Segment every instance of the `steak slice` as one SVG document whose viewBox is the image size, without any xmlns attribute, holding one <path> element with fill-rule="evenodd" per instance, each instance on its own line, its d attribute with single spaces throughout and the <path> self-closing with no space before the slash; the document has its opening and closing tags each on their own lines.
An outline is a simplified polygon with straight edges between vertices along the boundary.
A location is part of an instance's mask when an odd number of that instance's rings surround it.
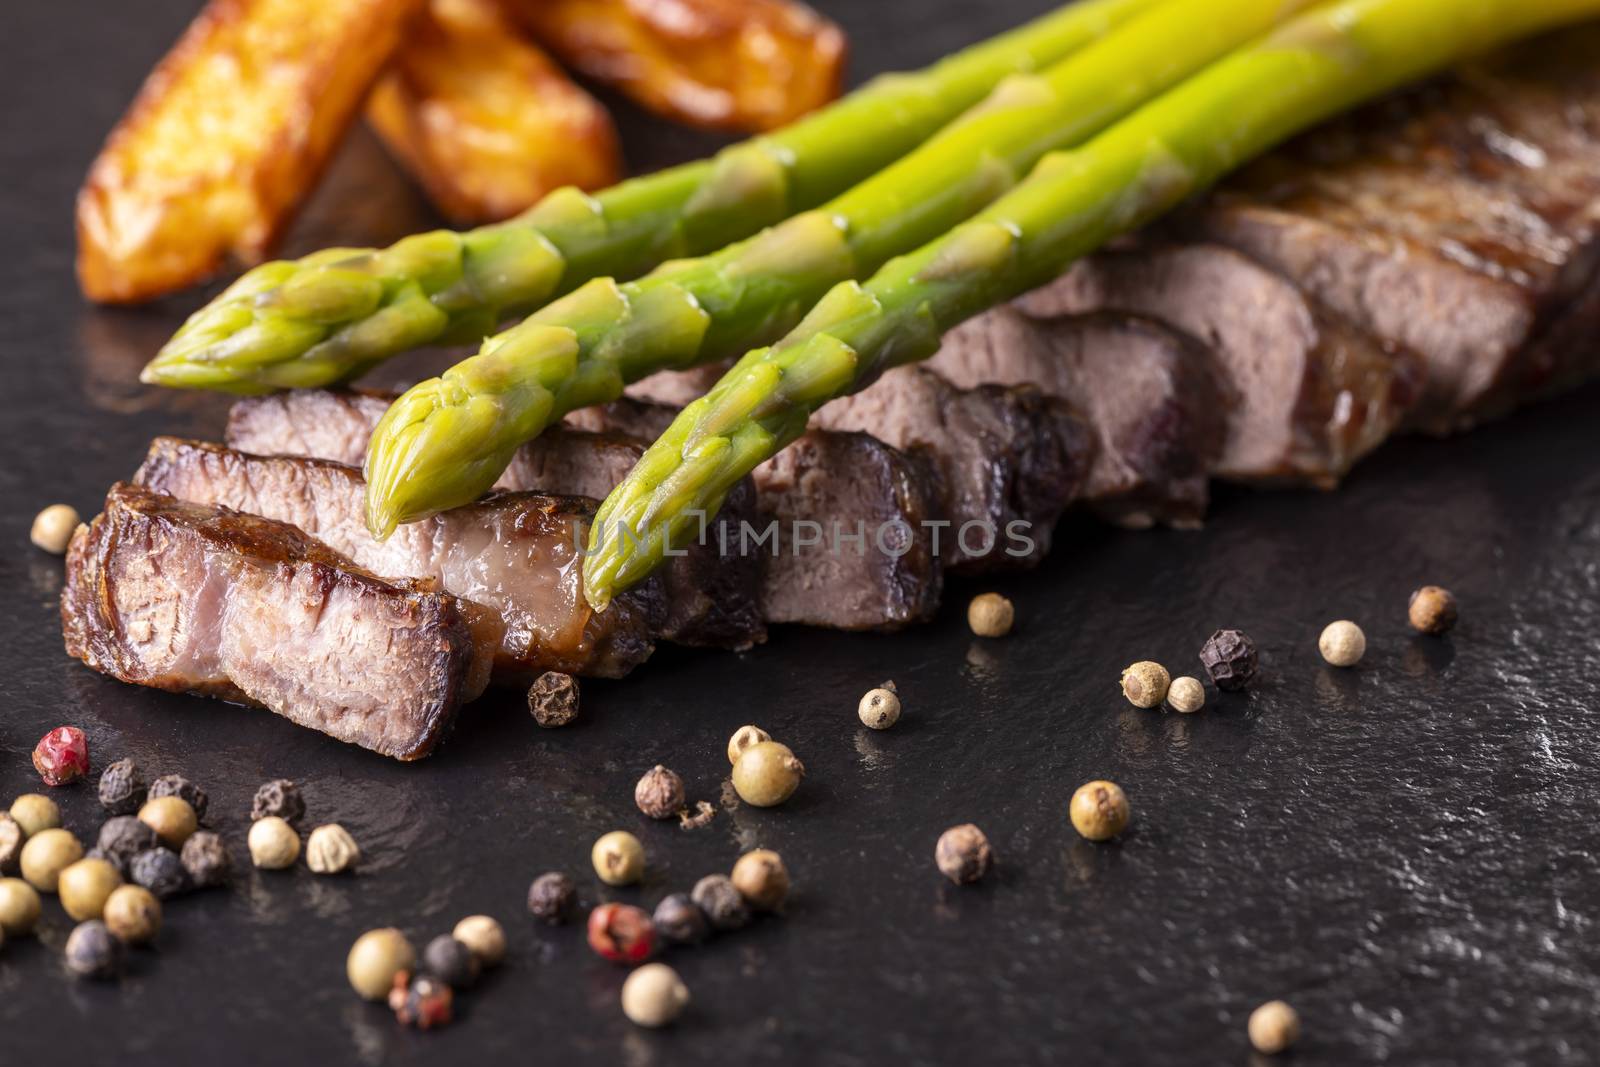
<svg viewBox="0 0 1600 1067">
<path fill-rule="evenodd" d="M 475 695 L 474 658 L 487 662 L 495 645 L 479 654 L 473 626 L 458 599 L 417 584 L 384 582 L 290 525 L 221 508 L 181 502 L 141 487 L 119 484 L 111 489 L 103 513 L 76 534 L 69 549 L 61 609 L 66 650 L 95 670 L 130 683 L 251 703 L 337 738 L 404 761 L 427 756 L 452 723 L 461 703 Z"/>
<path fill-rule="evenodd" d="M 766 632 L 759 606 L 760 560 L 721 554 L 718 545 L 736 542 L 739 521 L 755 518 L 755 489 L 747 478 L 730 491 L 722 513 L 709 525 L 705 541 L 685 547 L 685 555 L 672 558 L 660 573 L 666 605 L 656 636 L 683 645 L 743 649 L 765 640 Z M 393 397 L 385 394 L 326 390 L 304 390 L 241 400 L 231 409 L 226 439 L 232 448 L 259 455 L 301 455 L 359 466 L 364 460 L 370 435 Z M 499 489 L 602 498 L 628 473 L 646 446 L 638 437 L 607 429 L 584 430 L 555 425 L 519 449 L 496 484 Z"/>
<path fill-rule="evenodd" d="M 1596 370 L 1596 346 L 1539 344 L 1548 335 L 1584 336 L 1600 323 L 1600 308 L 1582 299 L 1600 264 L 1600 25 L 1566 30 L 1479 60 L 1418 90 L 1395 96 L 1306 135 L 1232 179 L 1188 221 L 1196 233 L 1240 249 L 1285 275 L 1372 335 L 1416 350 L 1425 359 L 1427 382 L 1412 424 L 1441 433 L 1499 414 L 1532 395 L 1579 380 Z"/>
<path fill-rule="evenodd" d="M 205 443 L 157 437 L 134 481 L 152 490 L 201 505 L 218 506 L 291 524 L 377 575 L 434 580 L 443 590 L 489 609 L 503 622 L 504 634 L 495 662 L 495 679 L 510 684 L 528 684 L 546 670 L 602 677 L 622 677 L 651 654 L 652 615 L 661 611 L 659 586 L 649 582 L 618 598 L 612 610 L 595 614 L 582 597 L 580 552 L 595 505 L 588 499 L 528 493 L 501 493 L 401 528 L 386 541 L 373 540 L 363 524 L 365 483 L 356 469 L 342 464 L 301 457 L 260 457 Z"/>
<path fill-rule="evenodd" d="M 1386 439 L 1414 402 L 1421 377 L 1415 356 L 1380 345 L 1306 296 L 1289 281 L 1236 252 L 1212 243 L 1103 251 L 1080 262 L 1062 278 L 1022 298 L 1017 306 L 1036 317 L 1114 309 L 1153 317 L 1210 345 L 1225 393 L 1227 432 L 1213 474 L 1240 481 L 1306 483 L 1331 489 L 1357 460 Z"/>
<path fill-rule="evenodd" d="M 932 546 L 930 521 L 941 517 L 942 493 L 931 465 L 866 434 L 810 431 L 754 471 L 762 516 L 776 543 L 748 548 L 765 554 L 766 568 L 762 602 L 764 614 L 770 623 L 793 623 L 849 630 L 895 630 L 935 615 L 942 589 L 942 565 Z"/>
<path fill-rule="evenodd" d="M 625 396 L 634 400 L 679 409 L 706 394 L 722 377 L 732 365 L 731 360 L 680 370 L 660 371 L 625 387 Z"/>
<path fill-rule="evenodd" d="M 1181 526 L 1198 524 L 1207 509 L 1209 472 L 1219 458 L 1226 429 L 1221 387 L 1210 351 L 1186 334 L 1142 316 L 1106 312 L 1038 320 L 1007 306 L 969 320 L 946 334 L 940 350 L 927 364 L 960 388 L 990 382 L 1008 385 L 1032 384 L 1067 401 L 1089 418 L 1099 442 L 1082 496 L 1098 513 L 1123 525 L 1142 529 L 1159 521 Z"/>
<path fill-rule="evenodd" d="M 927 367 L 911 366 L 892 369 L 865 390 L 826 404 L 812 419 L 821 429 L 868 432 L 901 450 L 924 450 L 936 462 L 947 494 L 943 516 L 951 525 L 941 550 L 946 566 L 957 572 L 978 572 L 1036 564 L 1049 550 L 1053 526 L 1063 510 L 1077 497 L 1088 475 L 1095 445 L 1092 430 L 1067 402 L 1031 386 L 981 385 L 963 390 Z"/>
</svg>

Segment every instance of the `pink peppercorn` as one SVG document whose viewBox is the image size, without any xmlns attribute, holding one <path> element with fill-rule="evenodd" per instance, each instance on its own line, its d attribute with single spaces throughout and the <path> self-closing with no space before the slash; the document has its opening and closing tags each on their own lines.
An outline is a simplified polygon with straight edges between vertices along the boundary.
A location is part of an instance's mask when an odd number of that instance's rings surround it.
<svg viewBox="0 0 1600 1067">
<path fill-rule="evenodd" d="M 595 907 L 589 917 L 587 931 L 589 944 L 596 953 L 609 960 L 630 964 L 643 962 L 653 956 L 656 945 L 656 933 L 652 919 L 645 911 L 632 905 L 609 903 Z"/>
<path fill-rule="evenodd" d="M 61 726 L 50 731 L 40 739 L 32 754 L 33 763 L 45 784 L 52 787 L 64 785 L 84 777 L 89 772 L 89 759 L 87 741 L 82 730 L 72 726 Z"/>
</svg>

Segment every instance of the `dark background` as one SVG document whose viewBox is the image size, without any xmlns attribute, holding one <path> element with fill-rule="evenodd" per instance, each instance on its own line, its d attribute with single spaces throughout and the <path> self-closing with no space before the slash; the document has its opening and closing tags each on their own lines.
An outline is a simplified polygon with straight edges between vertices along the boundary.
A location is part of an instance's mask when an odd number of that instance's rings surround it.
<svg viewBox="0 0 1600 1067">
<path fill-rule="evenodd" d="M 43 731 L 65 721 L 88 731 L 96 767 L 130 754 L 152 774 L 178 770 L 204 784 L 240 867 L 236 888 L 168 902 L 166 930 L 118 985 L 73 982 L 58 959 L 71 923 L 50 899 L 39 936 L 0 947 L 0 1058 L 7 1062 L 467 1062 L 469 1057 L 569 1063 L 1249 1063 L 1244 1019 L 1261 1000 L 1286 997 L 1305 1018 L 1300 1064 L 1581 1064 L 1600 1057 L 1600 865 L 1595 855 L 1600 766 L 1592 739 L 1600 581 L 1600 394 L 1591 389 L 1450 442 L 1403 441 L 1384 448 L 1336 494 L 1223 492 L 1204 532 L 1123 534 L 1072 519 L 1042 572 L 993 583 L 1017 600 L 1022 625 L 1009 641 L 974 641 L 961 620 L 970 587 L 953 587 L 939 623 L 888 639 L 785 629 L 748 656 L 663 651 L 630 681 L 587 686 L 582 723 L 557 733 L 537 730 L 513 694 L 471 706 L 453 740 L 425 764 L 403 767 L 255 711 L 123 686 L 91 673 L 62 653 L 56 611 L 61 565 L 26 542 L 35 510 L 61 499 L 92 515 L 108 483 L 133 471 L 154 433 L 220 436 L 225 400 L 140 388 L 136 371 L 202 294 L 141 311 L 96 311 L 80 302 L 73 281 L 72 195 L 104 134 L 197 5 L 194 1 L 12 3 L 1 40 L 0 369 L 4 386 L 0 584 L 18 595 L 0 625 L 0 799 L 39 787 L 27 755 Z M 781 850 L 797 881 L 788 915 L 670 958 L 694 991 L 691 1013 L 665 1033 L 634 1029 L 615 1003 L 624 972 L 590 955 L 579 929 L 536 930 L 522 907 L 527 881 L 550 867 L 573 872 L 586 899 L 658 900 L 760 844 Z M 499 916 L 512 940 L 508 964 L 461 1001 L 460 1021 L 444 1033 L 408 1033 L 345 986 L 343 956 L 362 929 L 395 923 L 420 944 L 474 911 Z M 658 760 L 683 773 L 695 798 L 719 798 L 729 732 L 752 720 L 793 746 L 811 772 L 796 799 L 778 810 L 724 809 L 706 830 L 649 824 L 632 808 L 632 782 Z M 1045 1 L 834 3 L 855 45 L 851 76 L 918 64 L 1046 8 Z M 418 198 L 359 130 L 295 235 L 292 252 L 332 242 L 385 241 L 429 222 Z M 369 857 L 354 878 L 251 871 L 244 857 L 249 800 L 259 781 L 282 774 L 303 783 L 312 822 L 343 822 Z M 1119 668 L 1146 656 L 1194 673 L 1199 643 L 1221 624 L 1246 628 L 1264 649 L 1263 684 L 1189 717 L 1132 710 L 1115 690 Z M 1096 776 L 1118 780 L 1131 796 L 1136 822 L 1122 842 L 1098 847 L 1079 840 L 1064 815 L 1073 788 Z M 988 831 L 1000 865 L 982 887 L 956 890 L 933 869 L 933 841 L 947 825 L 972 820 Z M 643 888 L 607 892 L 588 871 L 592 839 L 619 826 L 641 835 L 650 857 Z M 618 107 L 632 164 L 642 169 L 694 156 L 716 143 Z M 1424 581 L 1452 586 L 1464 605 L 1461 627 L 1447 640 L 1413 638 L 1403 621 L 1407 592 Z M 1321 625 L 1345 616 L 1365 625 L 1370 652 L 1359 670 L 1326 669 L 1314 649 Z M 908 709 L 897 729 L 874 735 L 855 722 L 857 696 L 891 677 Z M 89 786 L 57 790 L 69 828 L 90 839 L 101 820 Z"/>
</svg>

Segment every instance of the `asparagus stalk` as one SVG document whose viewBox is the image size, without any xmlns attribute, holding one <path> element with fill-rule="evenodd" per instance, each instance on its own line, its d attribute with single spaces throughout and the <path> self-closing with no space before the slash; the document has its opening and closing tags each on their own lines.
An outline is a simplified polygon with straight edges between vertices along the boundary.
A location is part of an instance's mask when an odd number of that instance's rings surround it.
<svg viewBox="0 0 1600 1067">
<path fill-rule="evenodd" d="M 596 276 L 635 276 L 669 258 L 713 250 L 831 197 L 910 150 L 1014 73 L 1035 70 L 1055 62 L 1154 4 L 1157 0 L 1085 0 L 943 60 L 919 73 L 882 76 L 835 104 L 783 130 L 726 149 L 716 156 L 620 184 L 590 197 L 574 188 L 560 189 L 512 221 L 460 233 L 442 230 L 409 237 L 386 249 L 331 249 L 294 261 L 271 262 L 253 269 L 189 319 L 143 372 L 144 382 L 245 393 L 330 384 L 356 376 L 399 352 L 433 342 L 477 340 L 513 314 L 524 312 Z"/>
<path fill-rule="evenodd" d="M 1009 190 L 1047 151 L 1079 143 L 1180 79 L 1276 24 L 1313 0 L 1233 0 L 1220 10 L 1213 0 L 1166 0 L 1106 37 L 1041 74 L 1008 78 L 986 101 L 905 157 L 828 203 L 705 258 L 672 263 L 636 283 L 597 279 L 483 345 L 481 353 L 407 392 L 392 406 L 372 436 L 367 461 L 369 527 L 381 538 L 403 523 L 474 499 L 493 483 L 517 447 L 569 410 L 618 397 L 625 383 L 656 371 L 725 359 L 783 335 L 836 282 L 870 273 L 887 260 L 942 233 Z"/>
<path fill-rule="evenodd" d="M 684 543 L 701 515 L 715 514 L 730 486 L 802 433 L 811 414 L 830 399 L 859 390 L 889 368 L 925 358 L 937 350 L 941 334 L 959 322 L 1042 284 L 1106 241 L 1157 216 L 1243 162 L 1309 125 L 1470 53 L 1547 28 L 1600 15 L 1600 0 L 1337 0 L 1304 15 L 1179 86 L 1077 150 L 1050 155 L 1019 188 L 964 225 L 889 264 L 865 283 L 838 284 L 779 344 L 749 352 L 703 397 L 688 406 L 601 505 L 584 568 L 586 596 L 597 609 L 657 566 L 668 543 Z"/>
</svg>

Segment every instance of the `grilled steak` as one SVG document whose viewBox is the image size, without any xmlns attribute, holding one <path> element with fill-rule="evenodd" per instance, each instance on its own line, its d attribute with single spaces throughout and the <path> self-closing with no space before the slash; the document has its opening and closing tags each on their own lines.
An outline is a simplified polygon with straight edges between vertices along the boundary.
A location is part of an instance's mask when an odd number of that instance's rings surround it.
<svg viewBox="0 0 1600 1067">
<path fill-rule="evenodd" d="M 358 471 L 342 464 L 300 457 L 260 457 L 208 444 L 158 437 L 134 480 L 155 491 L 202 505 L 220 506 L 294 525 L 376 575 L 431 579 L 449 593 L 487 607 L 504 622 L 504 635 L 495 663 L 496 680 L 525 685 L 546 670 L 618 678 L 646 659 L 651 651 L 652 614 L 661 611 L 659 586 L 652 581 L 619 598 L 610 611 L 593 613 L 582 597 L 580 551 L 595 504 L 584 498 L 506 492 L 401 528 L 385 542 L 375 541 L 362 522 L 365 486 Z"/>
<path fill-rule="evenodd" d="M 1202 520 L 1208 500 L 1208 474 L 1219 456 L 1226 426 L 1220 387 L 1209 350 L 1187 335 L 1141 316 L 1104 313 L 1039 320 L 1004 306 L 962 324 L 945 336 L 943 345 L 928 365 L 962 388 L 989 382 L 1011 385 L 1031 383 L 1066 400 L 1090 419 L 1099 443 L 1082 498 L 1105 517 L 1131 527 L 1146 527 L 1157 521 L 1189 526 Z"/>
<path fill-rule="evenodd" d="M 625 394 L 630 399 L 677 409 L 685 406 L 708 392 L 732 365 L 731 360 L 678 371 L 660 371 L 626 387 Z"/>
<path fill-rule="evenodd" d="M 1082 261 L 1062 278 L 1022 298 L 1018 306 L 1035 317 L 1113 309 L 1150 316 L 1208 343 L 1225 389 L 1228 431 L 1213 473 L 1229 479 L 1334 486 L 1353 463 L 1387 438 L 1414 401 L 1421 373 L 1413 356 L 1378 344 L 1306 296 L 1285 279 L 1226 247 L 1202 243 L 1101 252 Z"/>
<path fill-rule="evenodd" d="M 1591 293 L 1600 263 L 1600 72 L 1600 26 L 1562 31 L 1472 64 L 1423 88 L 1391 98 L 1310 133 L 1233 179 L 1188 222 L 1203 236 L 1232 245 L 1277 270 L 1375 336 L 1412 348 L 1426 360 L 1427 383 L 1413 422 L 1439 432 L 1492 416 L 1542 390 L 1571 383 L 1597 369 L 1593 344 L 1562 344 L 1560 337 L 1582 337 L 1600 323 L 1600 300 Z"/>
<path fill-rule="evenodd" d="M 736 543 L 739 521 L 755 518 L 754 485 L 745 479 L 730 492 L 723 511 L 709 527 L 704 543 L 686 546 L 686 554 L 672 559 L 660 573 L 667 608 L 656 630 L 659 637 L 679 644 L 743 649 L 766 639 L 765 624 L 759 613 L 760 562 L 752 557 L 724 556 L 718 546 Z M 363 462 L 371 432 L 393 398 L 376 393 L 305 390 L 239 401 L 230 412 L 227 437 L 230 447 L 259 455 L 300 455 L 357 465 Z M 590 432 L 557 425 L 521 448 L 496 484 L 501 489 L 602 498 L 628 472 L 646 446 L 639 438 L 611 431 Z"/>
<path fill-rule="evenodd" d="M 943 516 L 951 525 L 941 550 L 946 566 L 955 571 L 975 572 L 1036 564 L 1049 550 L 1054 523 L 1084 485 L 1093 457 L 1094 434 L 1068 403 L 1030 386 L 981 385 L 961 390 L 927 367 L 915 366 L 893 369 L 863 391 L 826 404 L 812 420 L 824 429 L 867 432 L 902 450 L 924 449 L 936 462 L 947 494 Z"/>
<path fill-rule="evenodd" d="M 96 670 L 131 683 L 258 704 L 302 725 L 405 761 L 427 755 L 453 721 L 459 705 L 481 688 L 483 673 L 473 662 L 487 663 L 495 646 L 491 639 L 480 655 L 472 623 L 457 598 L 416 585 L 384 582 L 288 524 L 179 501 L 138 486 L 114 486 L 99 517 L 76 533 L 68 554 L 62 613 L 66 650 Z"/>
<path fill-rule="evenodd" d="M 767 551 L 762 607 L 769 622 L 802 624 L 852 630 L 893 630 L 934 616 L 942 589 L 942 567 L 932 545 L 930 521 L 940 518 L 941 493 L 931 464 L 897 450 L 867 434 L 811 431 L 754 471 L 763 519 L 774 524 L 776 544 Z"/>
</svg>

